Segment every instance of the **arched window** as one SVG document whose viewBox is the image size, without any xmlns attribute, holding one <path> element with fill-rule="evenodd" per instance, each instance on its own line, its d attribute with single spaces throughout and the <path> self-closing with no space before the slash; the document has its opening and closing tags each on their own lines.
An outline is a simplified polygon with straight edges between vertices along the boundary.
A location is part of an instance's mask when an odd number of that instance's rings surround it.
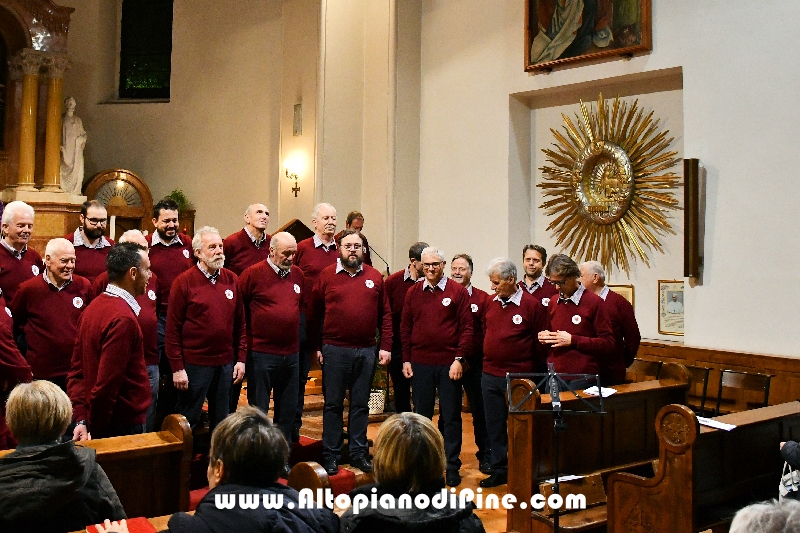
<svg viewBox="0 0 800 533">
<path fill-rule="evenodd" d="M 169 98 L 170 94 L 173 6 L 173 0 L 122 0 L 120 62 L 119 98 L 156 99 Z"/>
</svg>

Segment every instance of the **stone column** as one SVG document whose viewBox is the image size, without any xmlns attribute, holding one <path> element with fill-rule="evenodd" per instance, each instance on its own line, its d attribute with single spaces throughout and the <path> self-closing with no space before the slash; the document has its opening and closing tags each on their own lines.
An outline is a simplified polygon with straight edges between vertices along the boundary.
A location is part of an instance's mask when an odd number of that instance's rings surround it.
<svg viewBox="0 0 800 533">
<path fill-rule="evenodd" d="M 38 102 L 38 78 L 42 63 L 42 53 L 32 49 L 23 49 L 11 61 L 18 63 L 22 71 L 22 99 L 20 129 L 20 154 L 17 190 L 22 191 L 35 191 L 34 178 L 36 142 L 36 118 Z"/>
<path fill-rule="evenodd" d="M 63 75 L 69 64 L 67 54 L 47 54 L 43 59 L 44 65 L 47 71 L 48 81 L 48 89 L 46 119 L 45 154 L 44 169 L 44 183 L 41 191 L 56 192 L 63 192 L 60 186 L 60 166 L 61 160 L 60 153 L 62 130 L 62 123 Z"/>
</svg>

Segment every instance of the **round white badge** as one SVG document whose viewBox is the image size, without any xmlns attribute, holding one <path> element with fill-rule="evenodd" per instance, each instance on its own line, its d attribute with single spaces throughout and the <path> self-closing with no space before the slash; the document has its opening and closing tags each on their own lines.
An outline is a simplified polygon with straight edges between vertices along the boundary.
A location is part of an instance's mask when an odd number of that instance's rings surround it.
<svg viewBox="0 0 800 533">
<path fill-rule="evenodd" d="M 149 299 L 155 301 L 157 297 L 155 292 L 153 290 L 149 290 L 148 293 L 148 295 Z"/>
<path fill-rule="evenodd" d="M 298 294 L 300 294 L 301 290 L 300 286 L 298 284 L 294 284 L 294 292 Z"/>
<path fill-rule="evenodd" d="M 542 301 L 542 305 L 546 307 L 550 305 L 549 304 L 550 298 L 542 298 L 541 303 Z"/>
<path fill-rule="evenodd" d="M 81 308 L 82 307 L 84 302 L 83 302 L 82 298 L 78 297 L 76 297 L 73 299 L 73 303 L 74 307 L 79 308 Z"/>
<path fill-rule="evenodd" d="M 578 315 L 574 315 L 572 318 L 572 319 L 573 324 L 577 324 L 576 325 L 581 323 L 581 317 Z"/>
<path fill-rule="evenodd" d="M 522 319 L 521 315 L 517 314 L 512 317 L 512 322 L 517 325 L 521 324 L 522 323 Z"/>
<path fill-rule="evenodd" d="M 183 253 L 184 257 L 188 259 L 190 257 L 190 253 L 189 250 L 185 249 L 184 248 Z"/>
<path fill-rule="evenodd" d="M 368 279 L 365 282 L 366 287 L 372 289 L 370 288 L 374 288 L 374 283 L 372 280 Z"/>
<path fill-rule="evenodd" d="M 451 301 L 451 299 L 449 298 L 444 298 L 442 301 L 443 306 L 447 307 L 448 306 L 450 305 Z"/>
<path fill-rule="evenodd" d="M 479 312 L 478 311 L 479 309 L 477 304 L 473 303 L 471 305 L 471 309 L 473 313 Z"/>
<path fill-rule="evenodd" d="M 32 265 L 31 268 L 32 272 L 34 276 L 38 276 L 40 272 L 40 270 L 38 266 L 36 265 Z"/>
<path fill-rule="evenodd" d="M 11 310 L 7 307 L 5 307 L 5 310 L 8 316 L 13 318 Z"/>
<path fill-rule="evenodd" d="M 228 289 L 225 292 L 225 296 L 230 300 L 232 300 L 234 296 L 234 294 L 232 290 Z"/>
</svg>

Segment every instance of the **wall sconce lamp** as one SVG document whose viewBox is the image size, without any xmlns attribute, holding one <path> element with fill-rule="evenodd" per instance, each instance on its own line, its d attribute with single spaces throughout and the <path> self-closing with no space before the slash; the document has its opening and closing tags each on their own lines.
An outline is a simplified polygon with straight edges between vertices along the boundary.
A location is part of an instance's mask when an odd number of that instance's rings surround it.
<svg viewBox="0 0 800 533">
<path fill-rule="evenodd" d="M 295 173 L 291 173 L 290 175 L 288 168 L 286 168 L 285 171 L 286 173 L 286 177 L 291 180 L 294 180 L 294 185 L 292 189 L 291 189 L 294 194 L 296 198 L 300 189 L 298 183 L 299 176 Z"/>
</svg>

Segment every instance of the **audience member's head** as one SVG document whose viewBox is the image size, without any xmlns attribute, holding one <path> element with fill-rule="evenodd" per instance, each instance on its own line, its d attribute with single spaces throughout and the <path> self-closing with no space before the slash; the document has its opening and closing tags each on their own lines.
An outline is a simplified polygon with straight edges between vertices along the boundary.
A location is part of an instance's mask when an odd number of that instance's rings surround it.
<svg viewBox="0 0 800 533">
<path fill-rule="evenodd" d="M 256 487 L 266 487 L 276 482 L 288 459 L 288 446 L 280 430 L 272 424 L 267 415 L 255 407 L 248 406 L 240 408 L 221 422 L 213 432 L 209 457 L 208 480 L 211 488 L 221 484 L 235 484 Z"/>
<path fill-rule="evenodd" d="M 391 417 L 382 424 L 376 437 L 374 458 L 373 462 L 375 479 L 382 487 L 399 492 L 415 493 L 437 482 L 442 478 L 446 465 L 443 436 L 428 418 L 417 414 L 406 412 Z"/>
<path fill-rule="evenodd" d="M 730 526 L 729 533 L 780 533 L 800 531 L 800 502 L 788 498 L 780 501 L 758 503 L 747 506 L 737 512 Z"/>
<path fill-rule="evenodd" d="M 71 403 L 69 398 L 63 390 L 53 383 L 45 380 L 40 380 L 17 385 L 10 394 L 6 406 L 6 417 L 8 426 L 11 432 L 20 445 L 40 445 L 54 443 L 64 434 L 72 418 L 73 412 Z"/>
</svg>

